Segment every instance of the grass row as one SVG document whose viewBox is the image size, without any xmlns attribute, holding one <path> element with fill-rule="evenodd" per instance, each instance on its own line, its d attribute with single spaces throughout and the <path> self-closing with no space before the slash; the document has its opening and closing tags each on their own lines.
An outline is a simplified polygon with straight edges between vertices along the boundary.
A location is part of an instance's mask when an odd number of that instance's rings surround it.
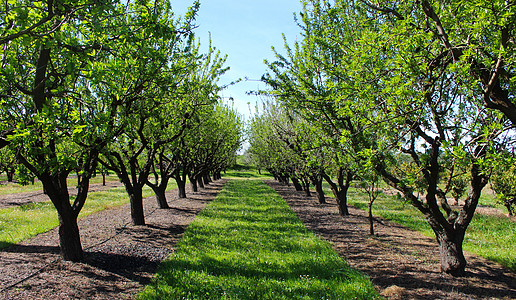
<svg viewBox="0 0 516 300">
<path fill-rule="evenodd" d="M 233 180 L 228 182 L 215 201 L 209 204 L 196 218 L 188 228 L 178 245 L 176 253 L 162 264 L 153 284 L 147 287 L 140 295 L 139 299 L 370 299 L 379 298 L 368 278 L 351 268 L 332 249 L 329 243 L 321 240 L 308 230 L 304 226 L 281 197 L 259 180 Z"/>
<path fill-rule="evenodd" d="M 506 217 L 500 216 L 482 215 L 476 212 L 467 230 L 463 246 L 465 250 L 499 263 L 516 272 L 516 253 L 515 249 L 516 241 L 516 222 Z M 424 235 L 435 238 L 435 235 L 421 213 L 409 203 L 395 198 L 395 197 L 382 194 L 375 202 L 373 206 L 373 214 L 386 218 L 406 227 L 422 232 Z M 361 209 L 367 210 L 368 197 L 362 190 L 358 189 L 350 188 L 348 199 L 349 204 Z M 489 205 L 495 207 L 495 201 L 484 196 L 481 200 L 483 205 Z"/>
<path fill-rule="evenodd" d="M 48 202 L 33 203 L 16 207 L 0 209 L 0 249 L 7 247 L 13 244 L 47 231 L 58 226 L 58 220 L 57 213 L 52 203 Z M 97 192 L 89 193 L 88 198 L 78 218 L 81 218 L 105 209 L 129 203 L 128 197 L 124 187 L 119 187 Z M 145 187 L 143 197 L 148 197 L 153 195 L 152 189 Z M 176 188 L 175 183 L 170 182 L 167 190 Z"/>
</svg>

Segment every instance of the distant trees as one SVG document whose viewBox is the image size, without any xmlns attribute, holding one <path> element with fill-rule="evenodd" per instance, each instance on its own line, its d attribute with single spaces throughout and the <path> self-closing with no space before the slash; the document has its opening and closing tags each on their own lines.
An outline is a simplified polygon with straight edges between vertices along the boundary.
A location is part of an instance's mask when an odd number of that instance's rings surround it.
<svg viewBox="0 0 516 300">
<path fill-rule="evenodd" d="M 196 106 L 213 106 L 217 101 L 217 92 L 221 89 L 215 83 L 225 69 L 221 58 L 207 59 L 213 53 L 201 54 L 195 44 L 192 24 L 199 6 L 197 1 L 182 19 L 175 17 L 167 0 L 127 1 L 34 1 L 16 0 L 1 2 L 0 57 L 0 148 L 8 149 L 7 153 L 14 153 L 18 164 L 41 181 L 46 192 L 58 212 L 60 247 L 65 260 L 79 261 L 84 258 L 77 223 L 77 218 L 87 198 L 89 181 L 100 164 L 116 172 L 126 188 L 131 202 L 131 215 L 134 224 L 144 224 L 144 219 L 141 192 L 160 154 L 166 157 L 166 145 L 177 141 L 191 125 L 190 120 L 198 113 Z M 71 171 L 78 175 L 78 194 L 74 197 L 70 197 L 66 180 Z M 193 83 L 184 79 L 194 77 L 203 72 L 205 74 Z M 201 93 L 195 101 L 187 97 L 194 92 Z M 206 61 L 210 61 L 210 68 L 202 68 Z"/>
<path fill-rule="evenodd" d="M 452 1 L 437 7 L 426 1 L 398 1 L 395 5 L 389 1 L 314 1 L 303 1 L 304 7 L 300 20 L 303 39 L 286 48 L 286 55 L 277 55 L 277 61 L 268 63 L 270 72 L 262 78 L 272 88 L 269 92 L 287 111 L 293 111 L 320 132 L 317 149 L 329 147 L 332 160 L 324 172 L 335 194 L 345 193 L 350 181 L 368 166 L 387 184 L 401 192 L 407 200 L 423 214 L 435 233 L 441 255 L 442 270 L 456 276 L 463 275 L 466 264 L 462 251 L 463 236 L 474 214 L 482 190 L 488 182 L 491 165 L 502 158 L 497 152 L 514 141 L 514 71 L 512 65 L 516 58 L 514 39 L 516 8 L 503 0 L 480 5 L 476 2 Z M 448 204 L 447 193 L 454 188 L 459 195 L 460 179 L 468 180 L 469 192 L 463 205 L 457 210 Z M 337 178 L 339 185 L 332 185 L 333 178 Z M 271 131 L 260 139 L 266 141 Z"/>
</svg>

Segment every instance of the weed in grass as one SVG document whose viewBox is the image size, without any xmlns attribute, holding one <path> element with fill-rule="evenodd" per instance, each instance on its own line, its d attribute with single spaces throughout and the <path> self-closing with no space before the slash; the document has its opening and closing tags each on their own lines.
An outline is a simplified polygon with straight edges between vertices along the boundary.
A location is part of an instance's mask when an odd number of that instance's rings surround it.
<svg viewBox="0 0 516 300">
<path fill-rule="evenodd" d="M 252 180 L 238 180 L 229 182 L 214 202 L 201 212 L 187 230 L 179 244 L 176 252 L 172 257 L 162 264 L 153 285 L 148 286 L 140 296 L 141 299 L 370 299 L 379 298 L 371 283 L 366 277 L 349 267 L 332 249 L 329 243 L 322 241 L 309 231 L 304 226 L 287 205 L 274 191 L 261 182 Z"/>
</svg>

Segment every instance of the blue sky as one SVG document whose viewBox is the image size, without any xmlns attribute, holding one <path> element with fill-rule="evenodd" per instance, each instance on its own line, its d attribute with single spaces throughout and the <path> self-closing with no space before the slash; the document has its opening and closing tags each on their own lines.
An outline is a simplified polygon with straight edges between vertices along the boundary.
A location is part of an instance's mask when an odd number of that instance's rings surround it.
<svg viewBox="0 0 516 300">
<path fill-rule="evenodd" d="M 201 45 L 208 43 L 209 32 L 211 31 L 212 45 L 228 56 L 226 65 L 231 68 L 221 80 L 222 84 L 228 83 L 242 77 L 242 82 L 228 88 L 221 94 L 226 100 L 230 97 L 234 99 L 234 107 L 248 119 L 249 113 L 248 101 L 253 109 L 259 97 L 246 95 L 246 91 L 256 90 L 265 88 L 264 84 L 258 81 L 267 69 L 263 61 L 267 59 L 273 62 L 274 56 L 270 46 L 275 47 L 280 52 L 284 49 L 283 45 L 282 32 L 286 35 L 289 44 L 293 43 L 299 36 L 300 30 L 294 20 L 294 14 L 302 10 L 299 0 L 267 0 L 257 1 L 235 0 L 201 0 L 201 5 L 196 23 L 198 27 L 195 32 L 201 40 Z M 192 1 L 171 0 L 173 10 L 183 16 L 186 7 L 191 5 Z M 245 81 L 246 76 L 249 80 Z"/>
</svg>

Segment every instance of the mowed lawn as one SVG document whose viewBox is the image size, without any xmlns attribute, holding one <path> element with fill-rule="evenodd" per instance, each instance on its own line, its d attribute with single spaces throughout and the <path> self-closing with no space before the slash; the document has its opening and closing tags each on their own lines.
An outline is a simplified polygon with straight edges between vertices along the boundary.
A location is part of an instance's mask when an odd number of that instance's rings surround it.
<svg viewBox="0 0 516 300">
<path fill-rule="evenodd" d="M 233 180 L 228 182 L 215 201 L 209 204 L 196 218 L 186 231 L 182 239 L 178 244 L 176 253 L 162 264 L 154 281 L 139 295 L 139 299 L 371 299 L 380 298 L 367 277 L 349 267 L 347 263 L 339 257 L 328 242 L 323 241 L 307 230 L 283 199 L 261 181 L 257 180 Z"/>
</svg>

